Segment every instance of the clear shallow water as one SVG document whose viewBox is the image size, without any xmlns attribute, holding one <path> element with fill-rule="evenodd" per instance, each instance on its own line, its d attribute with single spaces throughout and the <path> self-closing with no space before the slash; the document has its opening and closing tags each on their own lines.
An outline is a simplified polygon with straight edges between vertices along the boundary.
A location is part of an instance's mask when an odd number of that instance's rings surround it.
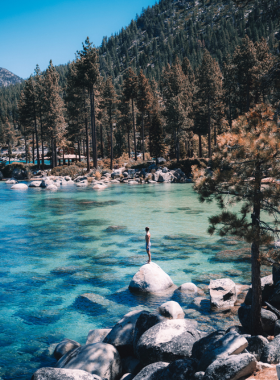
<svg viewBox="0 0 280 380">
<path fill-rule="evenodd" d="M 150 226 L 152 247 L 152 259 L 170 275 L 176 286 L 188 281 L 208 285 L 211 278 L 231 277 L 235 282 L 248 283 L 250 279 L 248 258 L 232 256 L 225 261 L 224 249 L 239 252 L 245 245 L 232 239 L 221 239 L 207 234 L 208 217 L 218 210 L 214 204 L 200 204 L 190 184 L 161 184 L 145 186 L 113 186 L 101 192 L 74 187 L 63 188 L 57 192 L 48 192 L 39 188 L 30 188 L 26 191 L 12 191 L 9 185 L 0 182 L 0 314 L 0 379 L 29 379 L 38 368 L 56 364 L 50 353 L 52 345 L 67 337 L 85 344 L 89 329 L 111 327 L 128 311 L 141 308 L 153 310 L 168 299 L 177 300 L 191 317 L 197 319 L 202 330 L 210 330 L 220 326 L 225 322 L 223 316 L 212 315 L 210 326 L 208 310 L 197 310 L 192 300 L 175 292 L 173 296 L 159 297 L 148 297 L 131 294 L 128 290 L 129 281 L 147 258 L 144 242 L 145 226 Z M 84 308 L 77 297 L 85 292 L 97 294 L 97 304 L 90 308 Z M 234 317 L 229 317 L 228 324 L 235 324 Z"/>
</svg>

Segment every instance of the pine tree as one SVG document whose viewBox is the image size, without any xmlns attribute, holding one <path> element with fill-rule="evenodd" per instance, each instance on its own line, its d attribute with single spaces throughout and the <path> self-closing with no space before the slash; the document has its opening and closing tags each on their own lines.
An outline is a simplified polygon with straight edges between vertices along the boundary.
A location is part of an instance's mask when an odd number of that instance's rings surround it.
<svg viewBox="0 0 280 380">
<path fill-rule="evenodd" d="M 126 101 L 131 101 L 132 119 L 133 128 L 134 140 L 134 151 L 135 161 L 137 161 L 137 146 L 136 137 L 135 116 L 135 107 L 134 109 L 136 98 L 137 100 L 137 85 L 138 79 L 136 75 L 130 66 L 127 71 L 126 71 L 124 75 L 123 88 L 123 96 Z"/>
<path fill-rule="evenodd" d="M 131 150 L 130 145 L 130 136 L 132 128 L 132 114 L 130 104 L 130 102 L 126 100 L 125 96 L 121 96 L 119 106 L 120 117 L 119 118 L 119 123 L 122 127 L 124 133 L 126 133 L 127 137 L 127 148 L 129 159 L 130 157 Z"/>
<path fill-rule="evenodd" d="M 37 160 L 39 170 L 40 168 L 39 145 L 37 123 L 39 114 L 38 113 L 38 99 L 36 89 L 36 84 L 33 77 L 31 75 L 28 80 L 26 80 L 23 90 L 20 97 L 19 107 L 20 123 L 24 126 L 26 130 L 32 129 L 33 137 L 33 142 L 34 140 L 34 132 L 36 138 Z M 35 163 L 34 154 L 33 152 L 33 163 Z"/>
<path fill-rule="evenodd" d="M 251 244 L 252 282 L 251 335 L 257 335 L 262 333 L 261 311 L 262 300 L 260 270 L 260 247 L 274 240 L 274 233 L 279 231 L 277 217 L 279 213 L 280 199 L 280 189 L 272 180 L 262 187 L 262 181 L 268 175 L 273 178 L 279 178 L 280 164 L 278 157 L 280 146 L 279 120 L 275 120 L 275 111 L 269 106 L 262 103 L 233 122 L 232 131 L 219 136 L 217 146 L 211 160 L 211 171 L 194 169 L 195 190 L 199 192 L 200 201 L 209 201 L 216 200 L 222 210 L 220 214 L 209 218 L 210 226 L 208 231 L 211 235 L 217 230 L 221 236 L 234 235 L 244 239 Z M 274 220 L 274 224 L 262 219 L 262 215 L 270 214 Z M 241 209 L 235 212 L 238 203 Z M 233 205 L 235 209 L 228 210 Z"/>
<path fill-rule="evenodd" d="M 92 46 L 88 36 L 86 40 L 83 44 L 83 50 L 79 51 L 78 54 L 77 65 L 82 86 L 88 88 L 89 93 L 90 97 L 91 119 L 92 142 L 93 156 L 93 163 L 95 168 L 97 168 L 97 143 L 96 136 L 95 113 L 95 94 L 96 86 L 98 85 L 99 77 L 98 54 L 98 50 Z"/>
<path fill-rule="evenodd" d="M 165 143 L 165 137 L 163 127 L 163 122 L 158 109 L 154 109 L 152 113 L 151 112 L 150 134 L 149 138 L 150 142 L 150 154 L 154 157 L 156 158 L 156 163 L 158 158 L 163 156 L 166 154 L 167 148 L 166 144 Z"/>
<path fill-rule="evenodd" d="M 108 122 L 110 126 L 110 168 L 112 171 L 113 165 L 113 122 L 114 124 L 116 120 L 117 106 L 118 102 L 116 93 L 112 81 L 112 77 L 109 77 L 106 81 L 104 87 L 102 97 L 103 97 L 102 104 L 103 108 L 105 108 L 108 116 Z"/>
<path fill-rule="evenodd" d="M 211 57 L 210 53 L 205 48 L 204 52 L 203 59 L 196 76 L 197 81 L 196 82 L 197 89 L 196 98 L 196 113 L 199 113 L 199 118 L 208 128 L 208 152 L 210 158 L 212 154 L 211 138 L 212 130 L 212 126 L 214 129 L 214 143 L 216 146 L 216 138 L 217 130 L 221 125 L 222 122 L 224 109 L 223 100 L 222 75 L 217 61 Z"/>
<path fill-rule="evenodd" d="M 52 156 L 52 167 L 57 166 L 57 145 L 58 143 L 62 144 L 65 132 L 64 107 L 64 103 L 60 95 L 61 89 L 58 84 L 59 76 L 54 67 L 51 60 L 49 65 L 44 75 L 44 84 L 43 103 L 43 107 L 44 119 L 47 130 L 47 132 L 50 137 Z"/>
<path fill-rule="evenodd" d="M 68 137 L 70 141 L 77 142 L 78 148 L 79 161 L 81 161 L 81 143 L 86 133 L 87 149 L 88 150 L 88 132 L 85 128 L 85 120 L 88 117 L 87 112 L 87 107 L 84 106 L 87 101 L 83 88 L 80 87 L 76 64 L 74 62 L 70 64 L 69 71 L 67 78 L 66 97 L 65 96 L 67 114 L 66 114 L 68 123 L 67 130 Z M 89 171 L 90 166 L 89 163 L 89 156 L 87 153 L 87 170 Z"/>
<path fill-rule="evenodd" d="M 247 35 L 242 39 L 241 45 L 236 48 L 233 57 L 233 62 L 236 68 L 236 78 L 238 85 L 238 95 L 240 104 L 239 105 L 240 113 L 248 112 L 250 107 L 253 103 L 253 96 L 252 92 L 253 88 L 253 69 L 257 64 L 257 59 L 256 50 L 254 45 Z"/>
<path fill-rule="evenodd" d="M 161 84 L 162 88 L 164 105 L 165 105 L 164 114 L 169 129 L 173 136 L 175 148 L 175 154 L 178 163 L 180 157 L 179 142 L 183 132 L 191 129 L 193 124 L 190 118 L 192 101 L 192 93 L 190 89 L 190 85 L 187 77 L 184 74 L 179 60 L 177 57 L 171 67 L 168 65 L 163 72 Z"/>
<path fill-rule="evenodd" d="M 144 141 L 145 137 L 144 128 L 144 119 L 150 108 L 152 104 L 152 94 L 148 79 L 144 75 L 142 70 L 141 69 L 138 76 L 137 99 L 137 105 L 138 109 L 141 113 L 141 122 L 142 126 L 141 130 L 142 140 L 142 157 L 144 161 L 145 159 L 145 145 Z"/>
</svg>

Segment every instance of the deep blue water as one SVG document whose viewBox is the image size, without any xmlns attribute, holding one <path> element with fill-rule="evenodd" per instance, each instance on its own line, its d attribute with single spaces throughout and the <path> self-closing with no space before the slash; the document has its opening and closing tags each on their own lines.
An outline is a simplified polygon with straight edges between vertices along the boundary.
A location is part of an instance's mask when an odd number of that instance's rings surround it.
<svg viewBox="0 0 280 380">
<path fill-rule="evenodd" d="M 106 190 L 98 191 L 71 186 L 52 193 L 40 188 L 30 188 L 26 191 L 11 190 L 10 186 L 0 181 L 0 256 L 1 260 L 0 281 L 0 378 L 4 380 L 29 379 L 38 368 L 45 366 L 53 366 L 55 361 L 50 354 L 54 345 L 66 337 L 85 344 L 89 329 L 110 327 L 130 310 L 143 308 L 151 311 L 171 297 L 180 303 L 190 316 L 197 319 L 202 329 L 211 331 L 225 323 L 224 317 L 213 315 L 209 317 L 208 311 L 197 311 L 190 298 L 185 298 L 177 293 L 168 297 L 146 297 L 132 294 L 127 290 L 130 280 L 146 259 L 144 240 L 146 226 L 150 226 L 152 247 L 152 259 L 170 275 L 176 285 L 191 281 L 197 284 L 209 284 L 209 278 L 230 277 L 237 282 L 248 282 L 249 271 L 249 261 L 225 261 L 223 255 L 215 256 L 224 249 L 236 250 L 242 248 L 243 244 L 232 239 L 222 239 L 207 234 L 208 217 L 217 211 L 215 204 L 200 204 L 190 184 L 160 184 L 144 186 L 113 185 Z M 86 309 L 79 303 L 78 296 L 89 292 L 100 296 L 95 308 Z M 236 321 L 232 316 L 227 322 L 233 325 Z"/>
</svg>

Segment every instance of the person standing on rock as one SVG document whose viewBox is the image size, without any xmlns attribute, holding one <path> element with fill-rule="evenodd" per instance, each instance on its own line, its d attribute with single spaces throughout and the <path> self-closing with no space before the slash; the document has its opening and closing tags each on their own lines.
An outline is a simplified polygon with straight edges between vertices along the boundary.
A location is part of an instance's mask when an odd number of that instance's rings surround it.
<svg viewBox="0 0 280 380">
<path fill-rule="evenodd" d="M 148 256 L 148 260 L 147 262 L 148 264 L 151 263 L 151 255 L 150 251 L 151 245 L 150 238 L 151 236 L 149 231 L 149 227 L 146 227 L 145 230 L 146 230 L 146 234 L 145 238 L 146 242 L 146 249 Z"/>
</svg>

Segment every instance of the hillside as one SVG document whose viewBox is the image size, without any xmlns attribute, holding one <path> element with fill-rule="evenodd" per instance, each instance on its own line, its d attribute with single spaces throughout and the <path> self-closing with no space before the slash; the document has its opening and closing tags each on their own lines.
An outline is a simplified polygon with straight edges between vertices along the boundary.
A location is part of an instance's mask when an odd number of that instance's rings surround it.
<svg viewBox="0 0 280 380">
<path fill-rule="evenodd" d="M 227 54 L 232 54 L 236 46 L 240 44 L 242 38 L 247 34 L 254 42 L 259 40 L 263 37 L 267 40 L 272 53 L 279 54 L 280 46 L 280 13 L 279 8 L 273 8 L 275 0 L 245 1 L 243 7 L 238 7 L 234 1 L 208 0 L 191 1 L 185 0 L 162 0 L 157 4 L 148 8 L 135 18 L 129 25 L 110 37 L 104 37 L 99 52 L 100 73 L 104 77 L 112 76 L 116 88 L 119 92 L 123 79 L 123 73 L 130 66 L 136 71 L 143 69 L 144 73 L 149 79 L 153 78 L 159 81 L 163 69 L 167 64 L 171 64 L 177 55 L 181 60 L 187 56 L 195 70 L 201 62 L 204 47 L 208 49 L 212 56 L 217 59 L 221 67 Z M 16 100 L 18 100 L 21 89 L 20 84 L 22 80 L 7 70 L 0 68 L 0 108 L 1 114 L 12 116 L 16 113 Z M 59 85 L 65 88 L 68 64 L 55 67 L 60 75 Z M 15 82 L 10 82 L 1 78 L 1 72 L 4 78 L 10 78 Z M 5 88 L 8 83 L 13 85 Z"/>
<path fill-rule="evenodd" d="M 194 1 L 180 0 L 163 0 L 154 6 L 143 11 L 141 15 L 132 20 L 129 26 L 110 38 L 104 37 L 100 49 L 100 69 L 103 76 L 111 75 L 115 80 L 116 84 L 122 82 L 122 75 L 125 69 L 130 66 L 137 70 L 142 68 L 146 76 L 159 80 L 161 71 L 168 64 L 172 63 L 176 55 L 181 59 L 187 55 L 194 69 L 200 64 L 202 55 L 202 48 L 206 47 L 214 58 L 216 58 L 221 66 L 227 54 L 231 55 L 246 33 L 254 42 L 263 37 L 268 40 L 271 51 L 275 53 L 279 52 L 279 24 L 280 16 L 279 9 L 272 14 L 269 10 L 275 1 L 269 0 L 265 2 L 251 2 L 240 8 L 233 1 L 207 0 Z"/>
<path fill-rule="evenodd" d="M 0 87 L 5 87 L 19 83 L 20 83 L 24 80 L 19 77 L 6 69 L 2 68 L 0 68 Z"/>
</svg>

